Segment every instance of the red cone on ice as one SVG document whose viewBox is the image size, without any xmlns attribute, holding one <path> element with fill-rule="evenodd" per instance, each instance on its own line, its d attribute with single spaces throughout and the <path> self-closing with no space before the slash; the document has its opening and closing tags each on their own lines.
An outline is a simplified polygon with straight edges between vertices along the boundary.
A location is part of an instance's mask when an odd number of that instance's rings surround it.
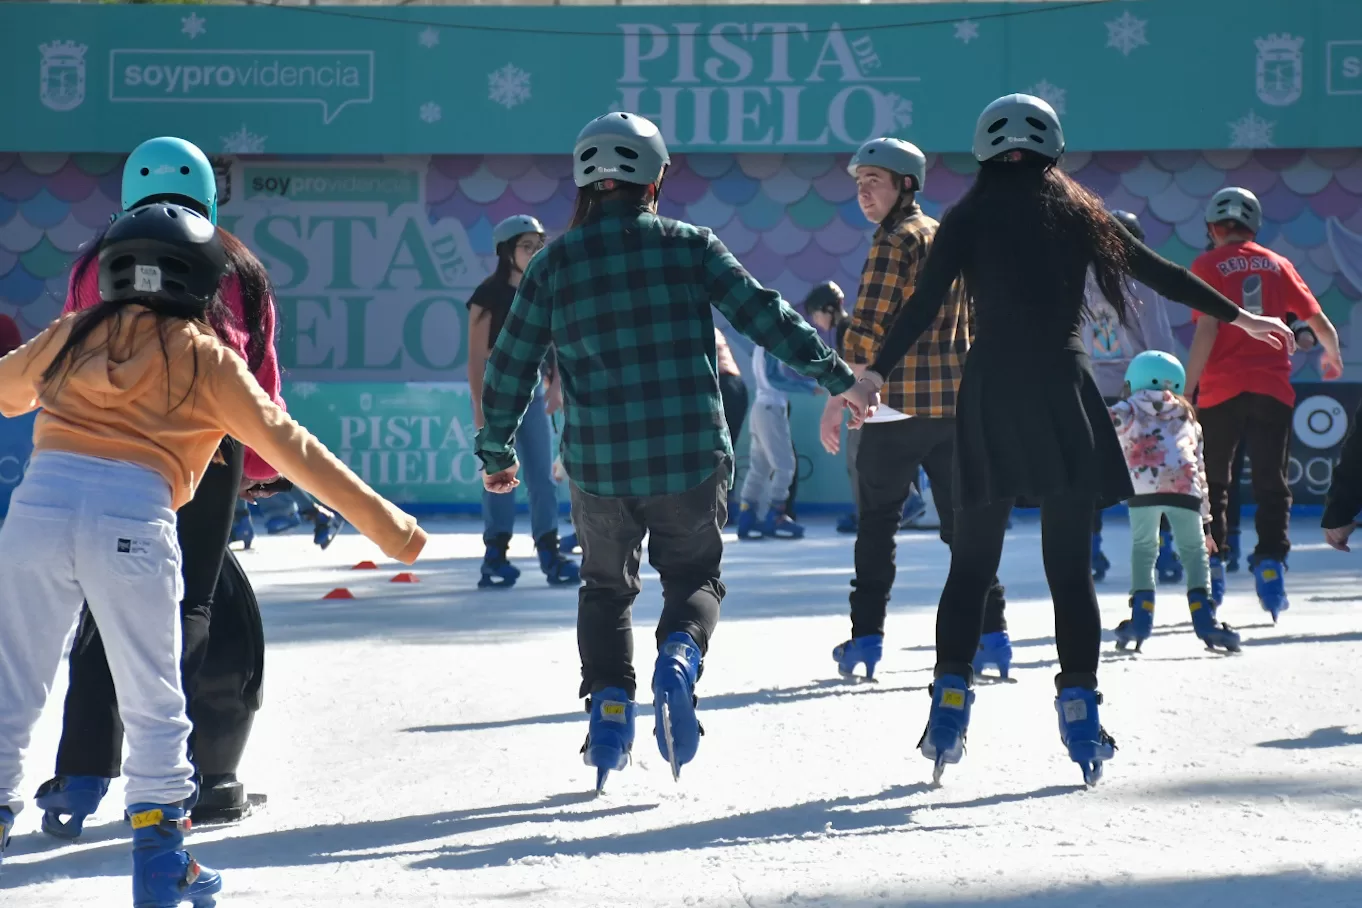
<svg viewBox="0 0 1362 908">
<path fill-rule="evenodd" d="M 324 600 L 350 600 L 356 598 L 347 588 L 341 587 L 334 589 L 321 598 Z"/>
<path fill-rule="evenodd" d="M 377 570 L 377 566 L 375 562 L 366 560 L 358 563 L 353 566 L 352 570 Z"/>
<path fill-rule="evenodd" d="M 419 582 L 418 578 L 413 574 L 409 572 L 402 572 L 395 575 L 390 582 L 397 583 L 415 583 Z"/>
</svg>

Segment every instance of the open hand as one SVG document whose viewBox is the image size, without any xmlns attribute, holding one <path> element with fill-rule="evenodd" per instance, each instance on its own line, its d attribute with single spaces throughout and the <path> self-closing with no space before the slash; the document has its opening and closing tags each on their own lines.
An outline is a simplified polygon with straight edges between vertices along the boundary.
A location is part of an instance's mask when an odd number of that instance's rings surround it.
<svg viewBox="0 0 1362 908">
<path fill-rule="evenodd" d="M 1324 534 L 1327 543 L 1336 550 L 1344 552 L 1350 552 L 1348 541 L 1351 534 L 1357 526 L 1354 521 L 1342 527 L 1325 529 Z"/>
<path fill-rule="evenodd" d="M 518 470 L 518 463 L 504 470 L 489 474 L 484 472 L 483 481 L 485 489 L 491 492 L 501 494 L 510 493 L 519 485 L 519 481 L 516 477 Z"/>
<path fill-rule="evenodd" d="M 1326 350 L 1321 356 L 1320 367 L 1322 377 L 1327 381 L 1338 380 L 1343 374 L 1344 368 L 1340 357 Z"/>
<path fill-rule="evenodd" d="M 848 428 L 857 429 L 872 415 L 879 405 L 879 395 L 877 385 L 864 377 L 840 396 L 851 413 Z"/>
<path fill-rule="evenodd" d="M 823 447 L 830 455 L 835 455 L 839 452 L 843 411 L 844 407 L 843 401 L 837 397 L 830 397 L 824 408 L 820 417 L 819 428 L 819 436 Z"/>
<path fill-rule="evenodd" d="M 1255 339 L 1268 344 L 1275 349 L 1285 349 L 1290 353 L 1294 353 L 1296 349 L 1295 333 L 1279 318 L 1261 316 L 1242 310 L 1240 316 L 1232 323 Z"/>
</svg>

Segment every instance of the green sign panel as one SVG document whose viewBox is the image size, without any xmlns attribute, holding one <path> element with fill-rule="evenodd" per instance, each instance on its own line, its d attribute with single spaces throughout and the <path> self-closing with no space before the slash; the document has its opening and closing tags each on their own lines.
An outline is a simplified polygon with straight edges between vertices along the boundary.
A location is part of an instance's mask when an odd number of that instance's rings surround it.
<svg viewBox="0 0 1362 908">
<path fill-rule="evenodd" d="M 910 137 L 929 151 L 967 151 L 977 112 L 1006 91 L 1027 91 L 1046 97 L 1065 118 L 1074 150 L 1221 149 L 1239 147 L 1354 147 L 1362 144 L 1362 4 L 1354 0 L 1179 0 L 804 6 L 648 6 L 560 8 L 472 7 L 132 6 L 0 3 L 0 151 L 126 151 L 151 134 L 180 133 L 213 153 L 336 154 L 563 153 L 585 120 L 616 108 L 657 119 L 674 149 L 687 151 L 844 150 L 884 133 Z"/>
</svg>

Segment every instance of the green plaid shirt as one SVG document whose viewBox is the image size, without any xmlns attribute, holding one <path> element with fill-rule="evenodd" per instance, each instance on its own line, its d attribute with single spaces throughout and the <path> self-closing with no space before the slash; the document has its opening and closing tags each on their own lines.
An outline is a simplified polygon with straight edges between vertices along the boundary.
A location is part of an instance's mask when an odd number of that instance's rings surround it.
<svg viewBox="0 0 1362 908">
<path fill-rule="evenodd" d="M 711 305 L 718 308 L 737 329 L 769 353 L 837 395 L 855 383 L 851 370 L 776 292 L 762 287 L 709 230 L 664 218 L 629 204 L 606 203 L 599 218 L 573 229 L 544 248 L 531 262 L 487 363 L 482 401 L 485 422 L 476 439 L 476 451 L 489 473 L 515 464 L 514 437 L 538 380 L 538 367 L 550 345 L 555 348 L 564 397 L 563 464 L 572 481 L 589 494 L 607 497 L 642 497 L 676 494 L 697 486 L 733 457 L 720 395 Z"/>
</svg>

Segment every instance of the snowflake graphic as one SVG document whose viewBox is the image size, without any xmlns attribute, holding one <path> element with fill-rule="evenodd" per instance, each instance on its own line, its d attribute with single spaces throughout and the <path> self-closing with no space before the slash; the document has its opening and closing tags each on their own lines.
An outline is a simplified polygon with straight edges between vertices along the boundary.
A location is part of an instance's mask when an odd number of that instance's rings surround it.
<svg viewBox="0 0 1362 908">
<path fill-rule="evenodd" d="M 1027 92 L 1047 102 L 1055 110 L 1056 114 L 1062 115 L 1066 114 L 1067 100 L 1067 90 L 1059 88 L 1046 80 L 1042 80 L 1030 87 Z"/>
<path fill-rule="evenodd" d="M 223 144 L 223 153 L 234 154 L 260 154 L 265 152 L 265 141 L 269 137 L 252 134 L 244 123 L 240 130 L 230 135 L 221 137 Z"/>
<path fill-rule="evenodd" d="M 1268 121 L 1258 116 L 1255 111 L 1251 111 L 1239 120 L 1227 123 L 1231 131 L 1230 148 L 1252 149 L 1273 147 L 1273 133 L 1276 121 Z"/>
<path fill-rule="evenodd" d="M 1142 20 L 1135 17 L 1128 11 L 1120 17 L 1106 23 L 1108 34 L 1107 47 L 1119 49 L 1126 57 L 1130 55 L 1136 48 L 1149 45 L 1146 35 L 1147 20 Z"/>
<path fill-rule="evenodd" d="M 488 75 L 489 100 L 503 106 L 509 110 L 531 99 L 531 74 L 518 68 L 513 64 L 509 64 L 493 72 Z"/>
<path fill-rule="evenodd" d="M 954 23 L 954 38 L 962 43 L 967 44 L 979 37 L 979 27 L 978 23 L 968 20 L 963 20 L 958 22 Z"/>
<path fill-rule="evenodd" d="M 891 130 L 904 129 L 912 126 L 913 120 L 913 102 L 894 93 L 881 94 L 881 101 L 886 115 L 884 119 L 889 122 Z"/>
<path fill-rule="evenodd" d="M 424 104 L 420 107 L 419 115 L 421 120 L 428 124 L 432 124 L 439 121 L 442 117 L 442 110 L 440 105 L 435 102 L 431 101 Z"/>
<path fill-rule="evenodd" d="M 206 20 L 195 13 L 191 13 L 189 16 L 181 18 L 182 26 L 182 34 L 186 35 L 192 40 L 205 33 L 206 29 Z"/>
<path fill-rule="evenodd" d="M 431 25 L 419 33 L 418 42 L 424 47 L 428 49 L 433 48 L 439 44 L 440 36 L 438 30 Z"/>
<path fill-rule="evenodd" d="M 291 397 L 296 397 L 304 399 L 310 398 L 320 391 L 318 383 L 305 381 L 303 382 L 295 382 L 290 384 L 289 393 Z"/>
</svg>

